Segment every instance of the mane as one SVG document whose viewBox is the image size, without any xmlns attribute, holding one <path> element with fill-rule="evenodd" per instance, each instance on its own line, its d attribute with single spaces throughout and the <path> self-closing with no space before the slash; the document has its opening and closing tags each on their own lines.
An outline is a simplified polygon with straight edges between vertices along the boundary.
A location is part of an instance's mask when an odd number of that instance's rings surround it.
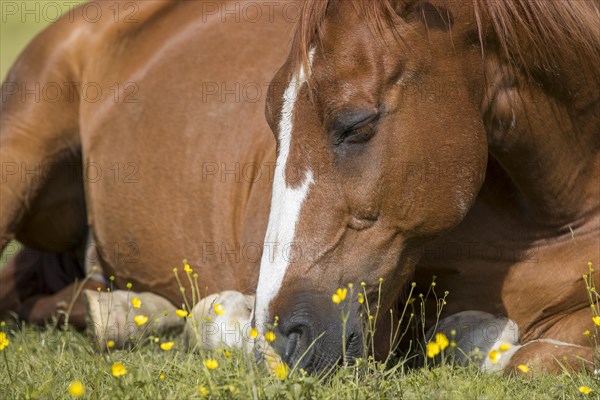
<svg viewBox="0 0 600 400">
<path fill-rule="evenodd" d="M 587 68 L 596 74 L 600 73 L 600 2 L 596 0 L 471 0 L 483 53 L 491 33 L 507 61 L 511 64 L 522 68 L 527 73 L 534 69 L 554 69 L 557 65 L 576 62 L 578 66 Z M 292 48 L 292 61 L 294 65 L 307 67 L 309 50 L 312 46 L 319 45 L 322 39 L 322 26 L 328 10 L 342 1 L 351 1 L 354 7 L 373 29 L 380 32 L 403 23 L 401 16 L 418 8 L 412 3 L 421 4 L 426 0 L 411 1 L 407 0 L 305 0 L 302 7 Z"/>
</svg>

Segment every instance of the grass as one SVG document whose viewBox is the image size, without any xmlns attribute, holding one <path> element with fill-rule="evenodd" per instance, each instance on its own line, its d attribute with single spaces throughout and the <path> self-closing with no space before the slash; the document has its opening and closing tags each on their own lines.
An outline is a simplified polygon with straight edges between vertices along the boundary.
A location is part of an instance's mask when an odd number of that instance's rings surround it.
<svg viewBox="0 0 600 400">
<path fill-rule="evenodd" d="M 313 376 L 294 370 L 288 375 L 288 369 L 270 372 L 265 365 L 256 362 L 253 355 L 238 351 L 188 352 L 182 335 L 161 337 L 137 335 L 133 348 L 99 353 L 86 335 L 56 322 L 42 329 L 11 321 L 0 324 L 0 393 L 11 399 L 48 399 L 72 397 L 69 391 L 74 382 L 80 382 L 86 390 L 82 397 L 98 399 L 179 399 L 190 398 L 289 399 L 520 399 L 575 399 L 589 396 L 593 398 L 600 392 L 600 379 L 589 373 L 564 373 L 559 376 L 533 372 L 508 376 L 481 372 L 474 366 L 457 366 L 439 359 L 429 359 L 427 367 L 413 368 L 409 356 L 385 363 L 375 361 L 370 357 L 362 358 L 352 365 L 337 368 L 330 375 Z M 348 318 L 344 310 L 352 297 L 352 287 L 346 300 L 346 291 L 339 290 L 332 297 L 333 302 L 340 305 L 341 319 Z M 127 373 L 121 376 L 114 376 L 114 365 L 122 365 Z M 367 338 L 373 338 L 372 324 L 367 325 Z M 174 342 L 170 347 L 162 348 L 164 342 Z M 582 387 L 592 391 L 587 395 L 581 392 Z M 8 340 L 8 344 L 1 336 L 3 332 Z M 435 293 L 434 284 L 428 293 Z M 191 279 L 191 268 L 186 276 Z M 371 342 L 366 338 L 367 349 Z"/>
<path fill-rule="evenodd" d="M 472 368 L 443 366 L 410 370 L 399 365 L 391 368 L 365 359 L 358 366 L 341 368 L 328 379 L 298 374 L 282 381 L 268 373 L 248 356 L 235 351 L 228 357 L 222 352 L 205 355 L 184 352 L 181 338 L 174 338 L 175 345 L 170 351 L 163 351 L 151 338 L 135 350 L 97 354 L 86 336 L 76 331 L 13 325 L 5 327 L 11 342 L 0 354 L 0 391 L 5 399 L 44 399 L 69 398 L 68 388 L 71 381 L 80 380 L 86 387 L 85 398 L 109 399 L 170 399 L 203 398 L 199 388 L 204 387 L 212 398 L 260 398 L 277 399 L 281 398 L 358 399 L 368 398 L 411 399 L 573 399 L 587 397 L 578 391 L 579 386 L 587 386 L 594 390 L 590 396 L 600 392 L 600 385 L 597 379 L 588 374 L 539 375 L 531 378 L 517 376 L 511 377 L 482 373 Z M 122 362 L 128 373 L 118 378 L 112 376 L 111 367 L 114 362 Z M 208 357 L 218 360 L 219 367 L 209 371 L 202 362 Z"/>
<path fill-rule="evenodd" d="M 72 8 L 75 3 L 83 3 L 83 0 L 72 0 L 68 1 L 56 0 L 30 0 L 24 1 L 0 0 L 0 79 L 4 80 L 9 69 L 20 53 L 33 37 L 53 21 L 59 11 L 66 12 Z"/>
</svg>

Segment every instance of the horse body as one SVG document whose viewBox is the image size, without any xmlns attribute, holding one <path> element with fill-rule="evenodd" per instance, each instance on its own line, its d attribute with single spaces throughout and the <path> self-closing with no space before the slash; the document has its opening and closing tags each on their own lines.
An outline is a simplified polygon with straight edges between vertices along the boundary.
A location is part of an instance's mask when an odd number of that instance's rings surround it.
<svg viewBox="0 0 600 400">
<path fill-rule="evenodd" d="M 540 41 L 524 44 L 514 59 L 504 53 L 491 17 L 471 12 L 477 1 L 465 7 L 452 2 L 382 1 L 403 20 L 392 23 L 400 37 L 394 35 L 387 19 L 370 25 L 372 1 L 306 1 L 290 56 L 276 75 L 276 69 L 286 57 L 292 26 L 278 5 L 271 18 L 237 21 L 199 1 L 141 2 L 133 24 L 106 18 L 95 24 L 64 18 L 38 37 L 19 59 L 3 87 L 1 159 L 27 164 L 56 163 L 83 158 L 86 216 L 106 276 L 115 275 L 117 287 L 132 282 L 135 290 L 155 292 L 178 305 L 182 297 L 171 269 L 187 258 L 210 293 L 228 289 L 257 294 L 254 322 L 259 326 L 281 318 L 274 347 L 292 364 L 325 326 L 329 331 L 302 364 L 309 369 L 321 369 L 340 356 L 341 331 L 330 296 L 339 286 L 364 281 L 372 305 L 382 278 L 382 306 L 385 310 L 403 301 L 403 288 L 413 275 L 422 289 L 437 275 L 438 291 L 450 291 L 444 316 L 471 309 L 504 315 L 517 323 L 523 343 L 540 339 L 587 345 L 583 332 L 592 322 L 582 278 L 589 260 L 599 265 L 599 87 L 597 66 L 574 62 L 580 54 L 563 49 L 562 58 L 539 54 Z M 31 243 L 55 252 L 72 250 L 73 237 L 86 237 L 78 216 L 83 209 L 78 178 L 65 187 L 7 174 L 2 183 L 0 234 L 3 248 L 11 237 L 23 235 L 26 215 L 49 212 L 26 206 L 52 188 L 71 194 L 62 204 L 79 205 L 65 237 L 50 238 L 49 230 L 26 229 Z M 93 91 L 54 103 L 21 103 L 21 92 L 8 94 L 11 83 L 50 81 L 94 83 L 103 93 L 97 100 Z M 349 356 L 361 352 L 356 338 L 358 305 L 353 298 L 353 315 L 347 331 Z M 267 119 L 279 142 L 279 157 L 263 115 L 266 85 L 274 75 L 267 100 Z M 266 230 L 271 247 L 260 262 Z M 451 99 L 446 91 L 430 93 L 446 86 L 457 93 Z M 544 341 L 536 341 L 535 353 L 544 352 Z M 524 348 L 516 352 L 516 359 L 523 360 Z M 262 96 L 243 90 L 260 88 Z M 219 3 L 221 12 L 234 3 Z"/>
<path fill-rule="evenodd" d="M 165 273 L 181 263 L 184 257 L 197 268 L 202 286 L 206 285 L 211 293 L 230 288 L 252 293 L 256 284 L 264 229 L 267 218 L 270 185 L 275 144 L 263 119 L 263 106 L 257 88 L 265 95 L 268 82 L 289 39 L 285 32 L 291 28 L 282 18 L 274 21 L 223 23 L 221 14 L 210 16 L 202 14 L 202 2 L 162 3 L 141 26 L 124 27 L 107 22 L 108 28 L 98 40 L 100 44 L 111 43 L 85 72 L 87 82 L 100 78 L 102 88 L 121 81 L 123 102 L 115 102 L 112 97 L 104 99 L 103 104 L 85 104 L 81 111 L 83 120 L 82 145 L 85 165 L 97 166 L 111 175 L 96 182 L 87 180 L 86 190 L 90 221 L 98 247 L 107 254 L 103 267 L 116 277 L 119 286 L 131 281 L 136 289 L 156 291 L 177 303 L 182 298 L 172 273 Z M 135 102 L 128 102 L 129 81 L 136 85 Z M 121 179 L 113 179 L 116 166 Z M 259 96 L 254 102 L 243 96 Z M 252 85 L 249 93 L 242 92 L 247 85 Z"/>
<path fill-rule="evenodd" d="M 136 3 L 136 14 L 124 13 L 117 22 L 109 3 L 97 2 L 104 18 L 90 24 L 76 8 L 36 38 L 12 68 L 3 87 L 2 162 L 14 161 L 22 168 L 52 170 L 58 177 L 48 181 L 40 174 L 25 181 L 20 173 L 7 174 L 2 185 L 2 248 L 13 236 L 42 250 L 57 252 L 73 251 L 84 242 L 88 224 L 99 259 L 93 258 L 104 270 L 106 276 L 113 275 L 119 288 L 130 282 L 140 291 L 151 290 L 178 304 L 183 300 L 172 271 L 185 257 L 197 270 L 202 287 L 214 292 L 230 288 L 253 293 L 256 283 L 269 205 L 276 145 L 263 116 L 264 100 L 270 79 L 285 53 L 293 25 L 278 5 L 261 8 L 262 18 L 241 18 L 235 11 L 236 2 L 208 3 L 192 1 L 153 1 Z M 42 101 L 23 104 L 22 88 L 37 83 L 71 84 L 59 102 Z M 26 222 L 31 215 L 43 215 L 63 229 L 31 229 Z M 65 217 L 54 207 L 35 208 L 35 204 L 53 204 L 58 202 L 73 212 Z M 83 159 L 83 178 L 60 165 L 80 161 L 74 171 L 80 172 Z M 82 181 L 87 209 L 87 224 L 78 217 L 84 211 Z"/>
</svg>

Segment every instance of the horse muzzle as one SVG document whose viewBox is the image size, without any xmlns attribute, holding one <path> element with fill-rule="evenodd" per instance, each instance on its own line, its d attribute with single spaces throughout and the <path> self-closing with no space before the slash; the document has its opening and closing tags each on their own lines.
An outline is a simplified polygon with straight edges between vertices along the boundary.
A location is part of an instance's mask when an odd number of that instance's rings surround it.
<svg viewBox="0 0 600 400">
<path fill-rule="evenodd" d="M 358 315 L 358 308 L 346 311 L 346 320 L 341 319 L 344 311 L 333 305 L 328 298 L 326 302 L 313 300 L 309 302 L 297 302 L 296 307 L 286 313 L 279 313 L 280 318 L 276 327 L 274 327 L 275 339 L 270 345 L 276 354 L 288 365 L 297 369 L 302 369 L 310 373 L 317 373 L 330 368 L 345 361 L 349 362 L 363 355 L 363 339 L 361 324 Z"/>
</svg>

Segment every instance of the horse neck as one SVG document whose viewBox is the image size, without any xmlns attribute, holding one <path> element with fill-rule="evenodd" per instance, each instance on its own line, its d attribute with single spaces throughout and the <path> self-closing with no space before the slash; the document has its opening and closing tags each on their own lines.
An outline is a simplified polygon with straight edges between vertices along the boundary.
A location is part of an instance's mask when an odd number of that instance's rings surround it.
<svg viewBox="0 0 600 400">
<path fill-rule="evenodd" d="M 509 73 L 496 65 L 488 69 L 494 82 L 493 93 L 487 93 L 493 100 L 484 113 L 490 139 L 490 153 L 510 177 L 515 190 L 519 218 L 537 225 L 551 228 L 562 227 L 569 230 L 591 224 L 598 224 L 597 218 L 590 218 L 599 215 L 600 205 L 600 116 L 598 112 L 598 100 L 600 96 L 600 85 L 598 81 L 598 71 L 586 73 L 571 67 L 571 72 L 555 73 L 531 78 L 528 74 Z"/>
</svg>

